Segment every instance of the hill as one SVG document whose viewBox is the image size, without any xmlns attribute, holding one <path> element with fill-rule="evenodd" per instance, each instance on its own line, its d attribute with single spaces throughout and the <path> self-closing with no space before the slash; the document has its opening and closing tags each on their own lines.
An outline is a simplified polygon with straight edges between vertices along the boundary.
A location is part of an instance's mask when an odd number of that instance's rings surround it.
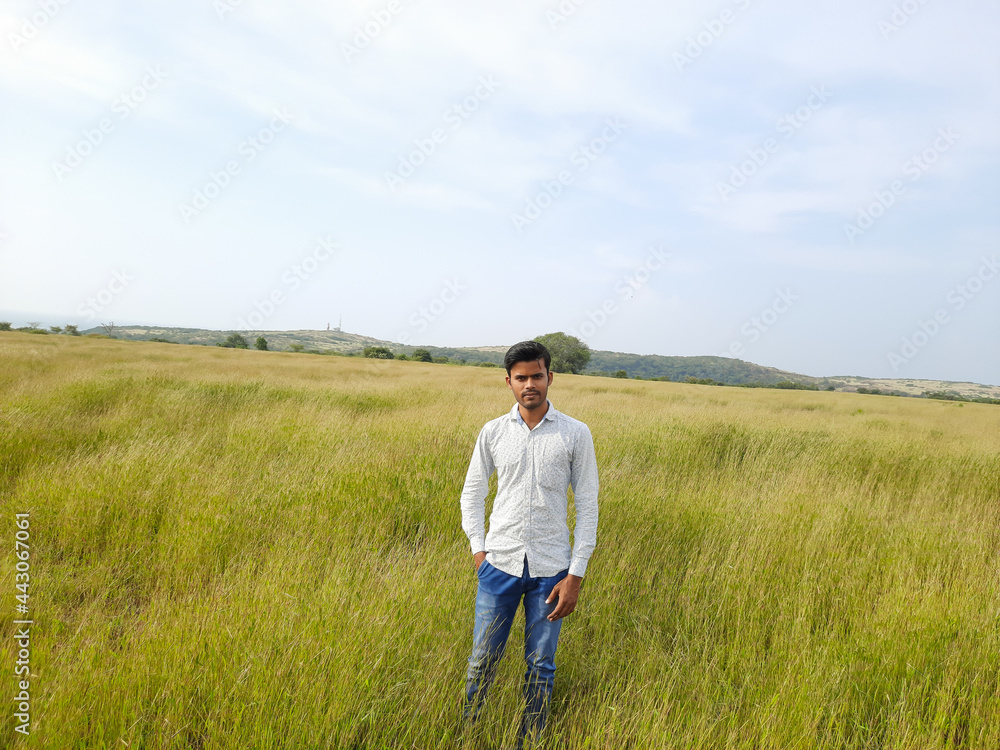
<svg viewBox="0 0 1000 750">
<path fill-rule="evenodd" d="M 714 356 L 678 356 L 644 355 L 592 349 L 591 361 L 583 375 L 610 376 L 624 369 L 628 378 L 665 379 L 680 382 L 690 378 L 728 384 L 751 384 L 772 385 L 788 382 L 821 389 L 854 392 L 860 387 L 897 395 L 918 396 L 929 391 L 945 392 L 964 397 L 1000 398 L 1000 387 L 966 382 L 901 379 L 879 379 L 854 376 L 819 377 L 786 371 L 741 360 Z M 488 362 L 500 365 L 509 345 L 472 347 L 444 347 L 407 345 L 342 331 L 299 330 L 244 332 L 250 343 L 259 335 L 265 336 L 272 350 L 285 351 L 297 343 L 310 353 L 351 355 L 360 353 L 367 346 L 381 346 L 408 356 L 417 348 L 427 349 L 433 357 L 443 357 L 465 364 Z M 118 326 L 115 336 L 133 341 L 160 338 L 183 344 L 211 345 L 224 340 L 231 331 L 168 327 L 138 326 Z M 84 332 L 99 334 L 104 330 L 96 327 Z"/>
<path fill-rule="evenodd" d="M 268 340 L 270 349 L 276 351 L 287 351 L 292 344 L 301 344 L 308 350 L 324 353 L 337 353 L 346 354 L 362 351 L 365 346 L 397 346 L 390 342 L 363 335 L 334 331 L 295 330 L 289 331 L 260 331 L 250 332 L 229 330 L 221 331 L 206 329 L 153 326 L 116 326 L 114 337 L 131 340 L 148 340 L 154 338 L 163 338 L 175 343 L 212 346 L 225 339 L 232 332 L 242 333 L 252 345 L 256 336 L 263 336 Z M 99 326 L 81 332 L 85 334 L 103 334 L 105 330 Z"/>
</svg>

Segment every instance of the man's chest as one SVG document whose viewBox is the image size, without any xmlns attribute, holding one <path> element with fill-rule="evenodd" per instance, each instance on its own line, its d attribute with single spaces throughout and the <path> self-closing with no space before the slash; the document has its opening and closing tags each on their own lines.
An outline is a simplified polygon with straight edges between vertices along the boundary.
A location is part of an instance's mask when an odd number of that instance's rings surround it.
<svg viewBox="0 0 1000 750">
<path fill-rule="evenodd" d="M 545 429 L 541 425 L 529 431 L 522 425 L 513 426 L 500 436 L 494 447 L 494 459 L 500 483 L 517 485 L 529 484 L 552 490 L 566 490 L 570 480 L 572 457 L 572 448 L 566 435 L 555 429 Z"/>
</svg>

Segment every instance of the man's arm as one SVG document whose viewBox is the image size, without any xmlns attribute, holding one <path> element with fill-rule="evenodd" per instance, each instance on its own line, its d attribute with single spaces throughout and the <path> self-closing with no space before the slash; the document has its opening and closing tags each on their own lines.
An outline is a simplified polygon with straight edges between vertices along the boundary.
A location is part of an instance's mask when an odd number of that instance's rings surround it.
<svg viewBox="0 0 1000 750">
<path fill-rule="evenodd" d="M 571 484 L 573 488 L 576 519 L 574 534 L 574 546 L 568 575 L 553 588 L 546 603 L 550 603 L 555 597 L 558 603 L 548 618 L 552 622 L 573 612 L 576 606 L 587 564 L 596 544 L 596 534 L 598 518 L 598 481 L 596 457 L 592 437 L 588 427 L 577 439 L 571 466 Z"/>
<path fill-rule="evenodd" d="M 582 579 L 585 574 L 589 559 L 595 547 L 598 521 L 598 496 L 599 488 L 597 463 L 593 440 L 589 428 L 585 427 L 577 439 L 571 466 L 571 484 L 573 489 L 576 518 L 574 533 L 574 544 L 569 573 Z"/>
<path fill-rule="evenodd" d="M 477 569 L 480 561 L 480 554 L 485 559 L 485 501 L 489 491 L 489 479 L 495 468 L 488 441 L 487 429 L 485 425 L 478 435 L 466 477 L 460 501 L 462 513 L 462 528 L 470 540 L 471 550 L 476 560 Z"/>
</svg>

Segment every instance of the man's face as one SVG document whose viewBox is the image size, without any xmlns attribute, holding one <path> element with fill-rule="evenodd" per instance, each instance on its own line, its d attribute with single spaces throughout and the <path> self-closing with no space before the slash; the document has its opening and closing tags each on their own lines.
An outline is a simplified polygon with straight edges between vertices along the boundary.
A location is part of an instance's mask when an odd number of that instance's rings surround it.
<svg viewBox="0 0 1000 750">
<path fill-rule="evenodd" d="M 531 410 L 545 405 L 548 387 L 552 381 L 552 372 L 546 372 L 543 359 L 539 359 L 533 362 L 527 361 L 515 363 L 511 369 L 510 375 L 505 380 L 512 391 L 518 403 L 526 409 Z"/>
</svg>

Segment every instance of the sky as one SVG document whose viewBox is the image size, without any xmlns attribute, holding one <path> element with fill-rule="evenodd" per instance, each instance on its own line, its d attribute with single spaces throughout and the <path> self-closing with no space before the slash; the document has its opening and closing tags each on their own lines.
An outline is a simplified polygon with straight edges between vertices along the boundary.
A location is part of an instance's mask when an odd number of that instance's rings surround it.
<svg viewBox="0 0 1000 750">
<path fill-rule="evenodd" d="M 91 327 L 103 322 L 236 330 L 324 329 L 341 321 L 343 330 L 400 343 L 441 346 L 500 346 L 558 330 L 577 336 L 594 349 L 662 355 L 721 355 L 816 376 L 849 375 L 1000 383 L 1000 4 L 991 0 L 740 0 L 670 2 L 577 0 L 489 3 L 419 0 L 323 3 L 306 0 L 179 0 L 169 3 L 99 0 L 2 0 L 0 12 L 0 320 Z"/>
</svg>

